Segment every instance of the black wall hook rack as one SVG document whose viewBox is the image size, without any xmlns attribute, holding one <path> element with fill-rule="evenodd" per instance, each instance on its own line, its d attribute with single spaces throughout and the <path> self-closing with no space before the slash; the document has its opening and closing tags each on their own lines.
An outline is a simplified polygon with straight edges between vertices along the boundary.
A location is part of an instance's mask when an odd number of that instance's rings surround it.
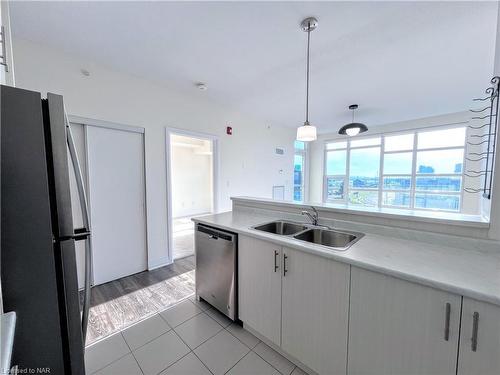
<svg viewBox="0 0 500 375">
<path fill-rule="evenodd" d="M 491 104 L 489 106 L 479 109 L 471 109 L 470 111 L 475 114 L 484 112 L 489 109 L 489 114 L 482 116 L 474 116 L 470 120 L 487 120 L 487 122 L 479 126 L 468 125 L 473 132 L 486 128 L 488 133 L 482 134 L 472 134 L 470 137 L 485 139 L 478 142 L 467 142 L 468 146 L 476 147 L 480 146 L 484 149 L 474 150 L 477 152 L 470 152 L 469 155 L 476 155 L 474 159 L 466 157 L 465 159 L 472 162 L 485 161 L 484 170 L 468 170 L 465 175 L 472 178 L 483 178 L 483 188 L 464 187 L 463 190 L 468 193 L 483 193 L 483 197 L 491 200 L 493 173 L 496 150 L 496 139 L 498 123 L 499 103 L 500 77 L 496 76 L 490 80 L 490 86 L 484 92 L 489 96 L 482 98 L 473 99 L 473 101 L 485 101 L 489 100 Z"/>
<path fill-rule="evenodd" d="M 491 108 L 491 106 L 487 106 L 489 107 L 486 107 L 482 109 L 476 110 L 470 109 L 470 112 L 476 113 L 480 113 L 485 111 L 486 110 Z"/>
</svg>

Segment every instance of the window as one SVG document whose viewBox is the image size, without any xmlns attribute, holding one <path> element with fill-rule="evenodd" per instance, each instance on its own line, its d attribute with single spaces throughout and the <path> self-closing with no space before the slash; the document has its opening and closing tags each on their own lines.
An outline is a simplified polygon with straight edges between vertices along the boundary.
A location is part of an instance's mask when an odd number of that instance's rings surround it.
<svg viewBox="0 0 500 375">
<path fill-rule="evenodd" d="M 415 133 L 387 136 L 384 137 L 384 143 L 382 187 L 382 199 L 381 206 L 391 207 L 408 208 L 412 207 L 411 198 L 411 192 L 413 177 L 413 153 Z"/>
<path fill-rule="evenodd" d="M 424 209 L 434 209 L 450 211 L 461 211 L 461 196 L 463 176 L 464 149 L 465 145 L 466 128 L 451 129 L 427 131 L 418 133 L 418 137 L 416 157 L 415 200 L 415 208 Z"/>
<path fill-rule="evenodd" d="M 353 205 L 374 206 L 378 206 L 378 202 L 379 196 L 378 192 L 380 181 L 380 149 L 381 137 L 375 138 L 357 139 L 350 142 L 349 175 L 349 186 L 348 203 Z"/>
<path fill-rule="evenodd" d="M 371 207 L 387 207 L 426 210 L 454 211 L 460 213 L 461 205 L 466 129 L 465 127 L 418 130 L 397 134 L 385 134 L 377 137 L 355 138 L 351 140 L 327 142 L 325 146 L 324 200 L 329 202 Z"/>
<path fill-rule="evenodd" d="M 294 146 L 295 151 L 294 154 L 294 182 L 293 199 L 296 201 L 304 201 L 305 179 L 305 172 L 306 154 L 306 150 L 307 146 L 305 142 L 295 141 Z"/>
<path fill-rule="evenodd" d="M 325 178 L 326 188 L 326 201 L 337 200 L 344 200 L 345 196 L 346 175 L 347 153 L 347 142 L 334 142 L 326 145 L 326 174 Z"/>
</svg>

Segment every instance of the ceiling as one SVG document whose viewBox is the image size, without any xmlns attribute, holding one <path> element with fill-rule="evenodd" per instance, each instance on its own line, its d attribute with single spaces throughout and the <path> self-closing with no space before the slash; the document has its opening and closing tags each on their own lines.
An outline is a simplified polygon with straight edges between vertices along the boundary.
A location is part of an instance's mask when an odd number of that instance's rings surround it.
<svg viewBox="0 0 500 375">
<path fill-rule="evenodd" d="M 320 26 L 311 34 L 311 63 L 310 120 L 322 132 L 333 132 L 349 120 L 348 105 L 354 103 L 360 104 L 357 120 L 364 122 L 369 126 L 465 110 L 471 105 L 471 98 L 482 94 L 493 72 L 493 66 L 498 6 L 495 2 L 179 2 L 12 2 L 11 9 L 13 35 L 52 46 L 100 64 L 182 90 L 198 91 L 193 84 L 199 81 L 207 83 L 209 90 L 197 93 L 275 125 L 297 127 L 304 121 L 306 34 L 299 30 L 300 21 L 307 16 L 317 16 Z"/>
</svg>

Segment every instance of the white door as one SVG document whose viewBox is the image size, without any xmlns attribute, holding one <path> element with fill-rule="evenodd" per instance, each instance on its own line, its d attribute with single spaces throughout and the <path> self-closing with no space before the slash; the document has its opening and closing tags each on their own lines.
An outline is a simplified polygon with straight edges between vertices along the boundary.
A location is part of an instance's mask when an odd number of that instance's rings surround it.
<svg viewBox="0 0 500 375">
<path fill-rule="evenodd" d="M 500 306 L 496 306 L 491 304 L 477 301 L 464 297 L 463 302 L 459 360 L 458 369 L 458 375 L 465 375 L 472 374 L 479 375 L 495 375 L 500 374 Z"/>
<path fill-rule="evenodd" d="M 283 266 L 286 271 L 283 275 L 282 282 L 282 349 L 319 374 L 333 375 L 346 373 L 348 324 L 350 266 L 303 252 L 283 247 Z"/>
<path fill-rule="evenodd" d="M 142 271 L 147 268 L 145 202 L 144 153 L 144 142 L 142 133 L 92 126 L 87 126 L 86 131 L 88 158 L 89 193 L 92 235 L 94 275 L 94 284 L 99 284 Z"/>
<path fill-rule="evenodd" d="M 239 318 L 247 325 L 261 334 L 277 345 L 280 346 L 281 324 L 281 270 L 280 263 L 281 247 L 277 245 L 250 237 L 239 236 L 238 245 L 239 314 Z"/>
<path fill-rule="evenodd" d="M 352 267 L 351 274 L 351 295 L 349 329 L 348 375 L 413 375 L 417 374 L 456 375 L 461 301 L 460 296 L 409 282 L 381 274 Z"/>
</svg>

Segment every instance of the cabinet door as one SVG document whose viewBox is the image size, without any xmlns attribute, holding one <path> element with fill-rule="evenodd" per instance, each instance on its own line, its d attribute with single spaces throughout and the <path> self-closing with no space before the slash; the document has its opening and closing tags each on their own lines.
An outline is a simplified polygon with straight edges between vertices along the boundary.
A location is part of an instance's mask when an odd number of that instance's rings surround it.
<svg viewBox="0 0 500 375">
<path fill-rule="evenodd" d="M 464 297 L 463 302 L 458 373 L 460 375 L 467 375 L 471 374 L 480 375 L 487 375 L 500 374 L 500 307 L 487 303 L 477 301 Z"/>
<path fill-rule="evenodd" d="M 352 267 L 351 276 L 351 296 L 349 329 L 348 374 L 391 375 L 437 374 L 443 375 L 456 373 L 458 346 L 461 297 L 456 295 L 384 275 Z"/>
<path fill-rule="evenodd" d="M 239 236 L 238 257 L 239 319 L 277 345 L 280 345 L 281 327 L 281 268 L 279 263 L 281 256 L 281 247 L 277 245 L 250 237 Z"/>
<path fill-rule="evenodd" d="M 300 251 L 283 248 L 282 308 L 282 349 L 319 374 L 346 374 L 349 296 L 349 288 L 350 266 Z"/>
</svg>

